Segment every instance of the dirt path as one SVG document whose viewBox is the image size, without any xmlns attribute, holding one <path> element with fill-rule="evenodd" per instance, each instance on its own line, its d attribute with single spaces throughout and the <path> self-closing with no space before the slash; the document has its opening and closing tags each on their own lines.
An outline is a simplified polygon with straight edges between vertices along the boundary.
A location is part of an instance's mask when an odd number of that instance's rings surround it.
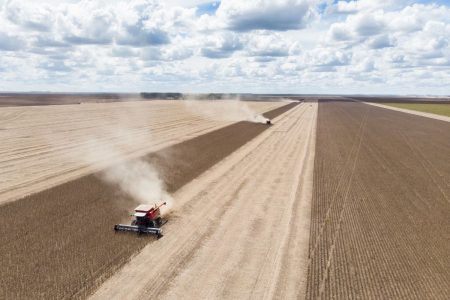
<svg viewBox="0 0 450 300">
<path fill-rule="evenodd" d="M 443 121 L 450 122 L 450 117 L 435 114 L 431 113 L 422 112 L 414 110 L 399 108 L 381 104 L 368 102 L 364 102 L 364 103 L 382 108 L 388 109 L 405 113 L 407 113 L 419 116 L 435 119 Z"/>
<path fill-rule="evenodd" d="M 74 105 L 27 107 L 4 107 L 0 109 L 0 204 L 46 189 L 93 172 L 117 160 L 140 156 L 206 133 L 233 123 L 232 121 L 220 121 L 208 119 L 191 111 L 180 101 L 147 101 L 143 102 L 101 103 Z M 284 102 L 244 102 L 256 111 L 265 112 L 287 104 Z M 110 153 L 94 162 L 79 159 L 96 150 L 99 146 L 113 148 L 115 153 Z"/>
<path fill-rule="evenodd" d="M 275 125 L 176 193 L 177 208 L 173 215 L 177 216 L 166 225 L 164 238 L 158 242 L 149 244 L 128 264 L 100 288 L 92 298 L 96 299 L 181 298 L 188 299 L 235 298 L 293 298 L 301 296 L 305 291 L 307 248 L 309 236 L 309 219 L 314 151 L 317 104 L 304 103 L 275 119 Z"/>
</svg>

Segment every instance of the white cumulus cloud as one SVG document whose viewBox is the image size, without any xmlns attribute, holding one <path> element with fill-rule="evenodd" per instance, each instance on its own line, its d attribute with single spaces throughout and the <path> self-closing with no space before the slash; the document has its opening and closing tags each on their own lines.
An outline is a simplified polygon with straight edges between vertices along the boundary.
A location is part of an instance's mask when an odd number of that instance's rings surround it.
<svg viewBox="0 0 450 300">
<path fill-rule="evenodd" d="M 26 0 L 0 0 L 0 90 L 109 91 L 133 92 L 146 91 L 304 93 L 389 93 L 450 94 L 450 5 L 404 0 L 377 1 L 373 0 L 342 1 L 320 0 L 224 0 L 220 1 L 104 0 L 93 1 L 51 0 L 38 1 Z"/>
</svg>

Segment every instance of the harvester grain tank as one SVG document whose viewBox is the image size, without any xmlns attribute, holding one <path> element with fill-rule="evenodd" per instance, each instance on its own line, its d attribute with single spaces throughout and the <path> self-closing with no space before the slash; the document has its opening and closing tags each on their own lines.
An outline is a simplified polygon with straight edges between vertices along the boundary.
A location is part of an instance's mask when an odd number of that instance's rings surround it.
<svg viewBox="0 0 450 300">
<path fill-rule="evenodd" d="M 113 227 L 115 231 L 122 231 L 135 232 L 139 234 L 154 234 L 159 238 L 163 236 L 163 232 L 161 228 L 167 221 L 162 218 L 161 215 L 160 208 L 167 204 L 164 202 L 159 205 L 152 205 L 142 204 L 135 208 L 135 213 L 131 215 L 136 218 L 131 222 L 131 225 L 117 224 Z"/>
</svg>

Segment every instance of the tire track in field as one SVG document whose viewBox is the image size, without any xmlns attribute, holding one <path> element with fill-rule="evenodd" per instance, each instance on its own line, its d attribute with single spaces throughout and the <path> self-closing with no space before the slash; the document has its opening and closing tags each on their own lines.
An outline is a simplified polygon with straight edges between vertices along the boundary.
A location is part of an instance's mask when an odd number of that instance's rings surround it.
<svg viewBox="0 0 450 300">
<path fill-rule="evenodd" d="M 353 158 L 353 162 L 349 176 L 348 183 L 346 184 L 344 197 L 342 201 L 342 207 L 339 213 L 339 217 L 337 223 L 337 229 L 333 232 L 332 241 L 330 248 L 330 252 L 328 256 L 325 270 L 323 272 L 323 276 L 319 286 L 319 293 L 318 298 L 321 298 L 325 288 L 325 283 L 327 279 L 329 270 L 333 256 L 335 248 L 336 241 L 339 235 L 342 224 L 344 211 L 345 211 L 347 202 L 349 195 L 350 188 L 353 182 L 353 179 L 357 163 L 360 156 L 360 151 L 362 142 L 364 135 L 367 120 L 368 112 L 368 108 L 366 108 L 363 119 L 361 123 L 357 137 L 355 143 L 356 147 L 355 154 Z"/>
<path fill-rule="evenodd" d="M 307 137 L 312 127 L 310 119 L 306 122 L 305 116 L 312 116 L 309 105 L 301 105 L 282 116 L 270 130 L 230 157 L 230 161 L 226 160 L 212 169 L 210 174 L 198 178 L 199 182 L 186 186 L 177 193 L 177 199 L 184 204 L 178 209 L 180 216 L 168 225 L 163 243 L 154 243 L 145 248 L 134 260 L 108 282 L 94 295 L 94 299 L 127 297 L 131 299 L 146 297 L 163 299 L 180 297 L 201 299 L 222 298 L 272 298 L 279 278 L 288 278 L 288 286 L 295 288 L 285 293 L 294 294 L 298 293 L 297 278 L 288 277 L 291 271 L 283 268 L 283 256 L 287 251 L 286 234 L 292 239 L 290 228 L 297 227 L 300 220 L 293 219 L 291 210 L 299 200 L 296 196 L 298 185 L 297 178 L 291 174 L 302 172 L 301 163 L 304 159 L 303 151 L 308 148 Z M 294 269 L 302 264 L 294 258 L 299 254 L 294 252 L 291 261 Z M 134 282 L 118 285 L 125 278 L 137 278 Z M 153 266 L 151 270 L 146 271 L 138 267 L 144 264 Z"/>
<path fill-rule="evenodd" d="M 132 291 L 125 288 L 121 287 L 122 292 L 126 291 L 127 297 L 132 297 L 131 293 L 140 287 L 141 291 L 135 298 L 139 298 L 152 296 L 160 298 L 166 294 L 168 287 L 172 282 L 187 266 L 194 258 L 195 251 L 219 228 L 224 216 L 235 199 L 227 195 L 222 194 L 223 191 L 231 192 L 235 189 L 230 187 L 239 187 L 232 195 L 238 195 L 243 187 L 242 181 L 242 177 L 237 176 L 233 176 L 231 172 L 238 172 L 241 168 L 240 161 L 231 167 L 231 170 L 223 174 L 226 180 L 218 180 L 211 183 L 207 190 L 201 190 L 188 201 L 179 199 L 183 197 L 183 190 L 176 200 L 186 202 L 177 210 L 191 218 L 186 218 L 179 223 L 170 222 L 166 229 L 167 234 L 164 240 L 164 244 L 150 244 L 156 248 L 151 251 L 151 261 L 146 261 L 144 264 L 153 265 L 152 271 L 158 274 L 158 281 L 152 280 L 156 275 L 149 281 L 145 273 L 138 276 L 142 279 L 133 283 Z M 260 165 L 271 165 L 267 157 L 258 164 L 247 164 L 246 173 L 255 174 L 259 172 Z M 98 298 L 122 297 L 120 296 L 115 296 L 115 292 L 106 296 L 101 296 Z M 223 199 L 225 199 L 225 203 L 220 205 L 216 205 Z M 249 153 L 242 159 L 247 159 L 252 155 Z M 262 142 L 255 147 L 255 149 L 261 147 Z M 279 122 L 286 122 L 285 118 Z M 136 264 L 142 266 L 142 262 Z M 204 200 L 209 198 L 209 202 Z"/>
<path fill-rule="evenodd" d="M 323 221 L 318 229 L 318 233 L 315 239 L 314 245 L 310 251 L 310 261 L 314 259 L 315 255 L 324 256 L 326 262 L 319 264 L 317 272 L 322 275 L 320 283 L 316 283 L 316 289 L 314 293 L 320 293 L 320 289 L 326 280 L 327 271 L 330 265 L 330 260 L 333 253 L 335 239 L 338 233 L 341 220 L 342 212 L 345 207 L 346 195 L 351 182 L 352 175 L 354 170 L 355 162 L 358 155 L 367 114 L 367 111 L 360 123 L 356 136 L 352 141 L 351 149 L 347 155 L 344 165 L 341 168 L 341 170 L 337 184 L 332 190 L 331 200 L 327 201 L 329 203 Z M 327 237 L 333 235 L 332 241 L 333 239 L 332 245 L 326 253 L 323 253 L 323 247 L 325 242 L 329 240 Z M 311 293 L 313 290 L 312 286 L 309 286 Z M 344 195 L 339 194 L 345 190 Z M 337 221 L 337 228 L 334 228 Z M 353 163 L 353 167 L 349 166 Z"/>
</svg>

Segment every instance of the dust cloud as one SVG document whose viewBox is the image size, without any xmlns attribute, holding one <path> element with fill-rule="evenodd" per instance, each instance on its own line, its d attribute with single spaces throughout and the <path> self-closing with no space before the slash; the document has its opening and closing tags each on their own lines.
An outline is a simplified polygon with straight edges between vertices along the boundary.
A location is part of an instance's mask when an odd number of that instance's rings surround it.
<svg viewBox="0 0 450 300">
<path fill-rule="evenodd" d="M 162 213 L 168 212 L 173 207 L 173 199 L 166 190 L 164 183 L 160 176 L 158 171 L 151 163 L 139 158 L 130 159 L 124 156 L 123 152 L 118 151 L 117 146 L 101 143 L 97 140 L 91 140 L 88 152 L 83 156 L 86 163 L 93 164 L 106 157 L 114 157 L 114 160 L 119 162 L 104 169 L 97 174 L 99 178 L 106 182 L 117 186 L 123 192 L 129 196 L 139 204 L 159 204 L 166 201 L 166 205 L 161 208 Z M 124 134 L 122 127 L 122 135 Z M 125 145 L 122 143 L 122 147 Z"/>
<path fill-rule="evenodd" d="M 251 109 L 249 105 L 237 97 L 230 96 L 222 100 L 209 100 L 197 99 L 193 96 L 184 96 L 184 103 L 186 108 L 193 113 L 208 119 L 223 121 L 231 121 L 236 122 L 243 121 L 247 121 L 255 123 L 266 123 L 267 119 L 259 113 Z"/>
<path fill-rule="evenodd" d="M 69 144 L 83 145 L 78 147 L 68 149 L 61 163 L 68 161 L 75 161 L 101 171 L 96 173 L 101 180 L 117 187 L 124 193 L 140 204 L 156 204 L 167 201 L 167 205 L 162 207 L 162 212 L 168 212 L 174 204 L 172 197 L 167 191 L 156 167 L 147 161 L 140 158 L 130 159 L 130 154 L 134 153 L 137 145 L 147 145 L 151 139 L 152 134 L 151 129 L 152 112 L 147 114 L 142 112 L 136 103 L 130 102 L 123 102 L 121 109 L 113 113 L 104 114 L 97 127 L 93 127 L 84 135 L 78 135 L 74 132 L 59 132 L 57 127 L 46 133 L 47 144 L 51 147 L 61 147 L 61 141 L 67 140 Z M 244 121 L 259 123 L 264 123 L 268 120 L 257 112 L 250 108 L 248 104 L 236 97 L 225 97 L 226 100 L 199 100 L 199 97 L 186 95 L 183 108 L 192 113 L 209 119 L 235 122 Z M 169 160 L 174 158 L 168 152 L 163 158 Z M 95 106 L 99 104 L 82 104 Z"/>
<path fill-rule="evenodd" d="M 145 145 L 151 138 L 152 133 L 148 130 L 152 116 L 144 114 L 138 110 L 138 106 L 131 103 L 125 103 L 123 109 L 112 115 L 107 115 L 100 125 L 91 129 L 87 134 L 81 136 L 67 132 L 59 132 L 55 129 L 46 133 L 45 138 L 49 147 L 60 147 L 60 140 L 67 140 L 83 146 L 69 149 L 61 159 L 65 161 L 77 161 L 84 165 L 88 165 L 99 171 L 95 173 L 98 178 L 107 183 L 116 186 L 124 193 L 140 204 L 158 204 L 162 202 L 168 203 L 160 209 L 164 213 L 169 212 L 174 202 L 171 196 L 167 191 L 157 169 L 150 163 L 140 158 L 130 158 L 137 145 Z M 113 201 L 119 205 L 125 205 L 119 201 Z M 165 158 L 170 160 L 170 153 Z M 128 124 L 137 124 L 132 127 Z"/>
</svg>

